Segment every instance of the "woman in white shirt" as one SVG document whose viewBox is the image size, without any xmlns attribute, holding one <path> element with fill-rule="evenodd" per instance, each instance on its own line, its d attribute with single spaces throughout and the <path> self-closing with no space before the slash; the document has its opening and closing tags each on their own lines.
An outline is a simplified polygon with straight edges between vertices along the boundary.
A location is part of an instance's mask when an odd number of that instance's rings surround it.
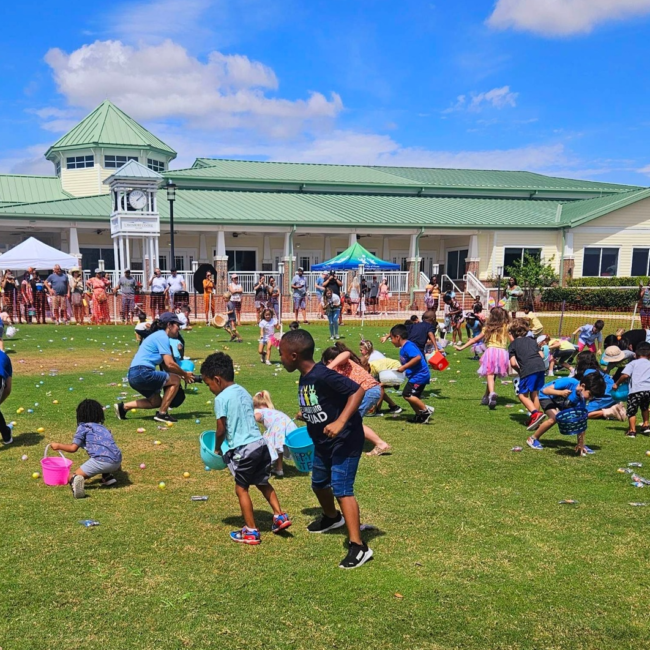
<svg viewBox="0 0 650 650">
<path fill-rule="evenodd" d="M 152 313 L 154 318 L 161 313 L 165 311 L 165 296 L 168 285 L 167 280 L 162 276 L 159 268 L 156 268 L 152 277 L 149 282 L 149 286 L 151 290 L 151 303 Z"/>
<path fill-rule="evenodd" d="M 329 325 L 330 340 L 337 340 L 340 338 L 338 333 L 339 327 L 339 317 L 341 309 L 341 301 L 339 296 L 333 293 L 329 288 L 325 290 L 322 301 L 323 310 L 327 316 Z"/>
<path fill-rule="evenodd" d="M 237 274 L 232 274 L 230 283 L 228 289 L 231 294 L 231 302 L 235 305 L 236 326 L 240 326 L 241 322 L 241 313 L 242 303 L 243 287 L 239 283 Z"/>
</svg>

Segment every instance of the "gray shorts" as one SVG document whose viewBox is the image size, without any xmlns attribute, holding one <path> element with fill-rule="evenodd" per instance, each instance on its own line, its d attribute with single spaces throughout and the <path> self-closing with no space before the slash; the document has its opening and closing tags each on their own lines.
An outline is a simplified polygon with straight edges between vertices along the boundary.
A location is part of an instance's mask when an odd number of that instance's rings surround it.
<svg viewBox="0 0 650 650">
<path fill-rule="evenodd" d="M 121 466 L 121 462 L 117 463 L 103 461 L 92 458 L 89 458 L 86 462 L 81 465 L 80 469 L 86 476 L 91 477 L 100 474 L 112 473 L 119 470 Z"/>
<path fill-rule="evenodd" d="M 266 442 L 264 438 L 228 451 L 224 455 L 224 459 L 235 480 L 236 484 L 247 489 L 252 485 L 268 485 L 271 469 L 271 455 Z"/>
</svg>

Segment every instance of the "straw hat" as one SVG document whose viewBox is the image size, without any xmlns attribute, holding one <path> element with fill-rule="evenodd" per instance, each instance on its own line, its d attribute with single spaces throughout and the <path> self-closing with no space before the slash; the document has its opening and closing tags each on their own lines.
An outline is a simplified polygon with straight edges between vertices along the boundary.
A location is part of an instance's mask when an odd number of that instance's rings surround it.
<svg viewBox="0 0 650 650">
<path fill-rule="evenodd" d="M 224 317 L 220 315 L 219 315 L 214 316 L 214 317 L 210 323 L 212 327 L 219 328 L 223 328 L 226 322 Z"/>
<path fill-rule="evenodd" d="M 79 267 L 71 267 L 69 270 L 70 273 L 80 272 L 81 271 Z"/>
<path fill-rule="evenodd" d="M 626 358 L 625 352 L 621 350 L 616 346 L 610 346 L 605 349 L 605 352 L 601 360 L 606 363 L 616 363 L 621 361 Z"/>
</svg>

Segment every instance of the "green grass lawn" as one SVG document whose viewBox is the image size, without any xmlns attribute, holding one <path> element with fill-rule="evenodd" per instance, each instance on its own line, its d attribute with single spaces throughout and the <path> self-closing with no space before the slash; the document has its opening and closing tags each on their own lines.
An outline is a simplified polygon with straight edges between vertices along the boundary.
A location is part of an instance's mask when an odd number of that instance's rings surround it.
<svg viewBox="0 0 650 650">
<path fill-rule="evenodd" d="M 168 430 L 159 430 L 150 413 L 139 412 L 120 423 L 109 410 L 106 420 L 125 456 L 118 489 L 101 489 L 95 480 L 88 482 L 86 499 L 75 501 L 67 487 L 53 488 L 31 478 L 49 441 L 70 442 L 75 431 L 75 405 L 86 396 L 111 405 L 127 386 L 119 387 L 135 349 L 131 327 L 22 327 L 14 340 L 5 341 L 15 368 L 14 392 L 2 408 L 7 418 L 16 420 L 15 443 L 0 450 L 0 645 L 3 650 L 90 647 L 107 649 L 244 648 L 359 648 L 367 643 L 382 648 L 649 648 L 649 508 L 630 507 L 629 502 L 650 500 L 650 494 L 631 486 L 629 476 L 615 471 L 631 461 L 648 461 L 649 438 L 626 439 L 624 422 L 592 422 L 586 440 L 598 453 L 585 459 L 573 456 L 573 442 L 552 431 L 544 437 L 544 452 L 526 449 L 523 418 L 510 386 L 498 384 L 499 407 L 493 412 L 477 404 L 484 389 L 469 351 L 450 355 L 451 370 L 436 374 L 426 401 L 437 408 L 431 425 L 417 427 L 400 418 L 376 418 L 366 421 L 395 448 L 391 456 L 362 459 L 356 484 L 363 520 L 378 527 L 366 536 L 376 558 L 358 571 L 341 571 L 336 566 L 345 553 L 345 534 L 309 535 L 304 527 L 319 513 L 308 477 L 288 467 L 286 479 L 274 481 L 281 502 L 295 523 L 285 536 L 272 536 L 270 511 L 260 494 L 253 494 L 263 545 L 246 548 L 228 541 L 228 532 L 242 525 L 232 480 L 227 472 L 205 472 L 198 453 L 198 433 L 214 426 L 209 391 L 201 385 L 175 413 L 180 422 Z M 187 334 L 187 354 L 198 359 L 225 346 L 241 368 L 237 380 L 251 392 L 267 388 L 279 407 L 292 415 L 297 411 L 296 376 L 261 365 L 256 353 L 257 330 L 245 326 L 243 345 L 227 345 L 224 332 L 203 328 Z M 361 329 L 345 326 L 342 333 L 356 346 Z M 319 347 L 326 346 L 326 327 L 312 327 Z M 90 517 L 102 524 L 88 530 L 77 522 Z M 365 335 L 378 343 L 379 327 L 365 327 Z M 209 495 L 208 502 L 191 502 L 191 495 Z M 578 506 L 558 505 L 561 499 L 577 499 Z M 86 458 L 82 450 L 72 457 L 76 466 Z M 514 445 L 525 446 L 521 453 L 510 452 Z M 395 355 L 390 344 L 379 348 Z"/>
</svg>

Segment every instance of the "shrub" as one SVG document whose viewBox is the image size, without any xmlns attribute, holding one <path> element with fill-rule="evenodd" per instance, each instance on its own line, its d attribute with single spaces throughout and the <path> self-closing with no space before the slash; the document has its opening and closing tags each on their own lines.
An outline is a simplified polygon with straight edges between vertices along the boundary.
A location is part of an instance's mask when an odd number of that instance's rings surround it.
<svg viewBox="0 0 650 650">
<path fill-rule="evenodd" d="M 565 301 L 567 307 L 578 309 L 590 308 L 611 309 L 632 309 L 638 300 L 638 291 L 634 289 L 611 289 L 607 288 L 582 290 L 574 287 L 555 287 L 542 290 L 541 299 L 542 303 L 556 303 L 560 304 Z"/>
<path fill-rule="evenodd" d="M 634 286 L 638 286 L 639 282 L 643 282 L 645 286 L 648 282 L 648 277 L 644 276 L 638 277 L 585 277 L 568 280 L 566 284 L 569 287 L 619 287 L 624 286 L 629 287 Z"/>
</svg>

